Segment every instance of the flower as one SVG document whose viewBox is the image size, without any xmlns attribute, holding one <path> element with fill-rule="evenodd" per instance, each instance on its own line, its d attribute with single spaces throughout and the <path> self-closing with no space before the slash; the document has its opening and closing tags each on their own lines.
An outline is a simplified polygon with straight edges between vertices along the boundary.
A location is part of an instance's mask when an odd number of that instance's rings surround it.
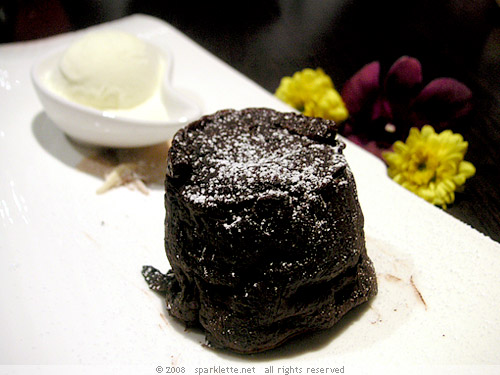
<svg viewBox="0 0 500 375">
<path fill-rule="evenodd" d="M 313 95 L 313 99 L 305 103 L 304 114 L 309 116 L 325 118 L 326 119 L 330 119 L 340 123 L 346 119 L 349 115 L 347 110 L 339 93 L 335 89 L 331 88 L 326 90 L 320 94 Z"/>
<path fill-rule="evenodd" d="M 455 198 L 455 191 L 464 185 L 466 179 L 472 177 L 475 173 L 475 167 L 469 162 L 463 160 L 467 150 L 468 144 L 460 134 L 454 133 L 449 129 L 437 134 L 432 126 L 426 125 L 420 130 L 415 127 L 410 129 L 409 135 L 405 143 L 398 141 L 394 142 L 393 152 L 384 152 L 382 155 L 388 165 L 388 174 L 396 182 L 431 203 L 446 208 L 447 204 L 453 203 Z"/>
<path fill-rule="evenodd" d="M 366 65 L 350 78 L 343 87 L 341 94 L 350 115 L 342 130 L 343 135 L 380 156 L 382 151 L 388 149 L 394 141 L 406 138 L 411 127 L 421 128 L 425 124 L 432 123 L 437 130 L 442 130 L 448 127 L 456 120 L 467 114 L 471 109 L 471 101 L 472 93 L 464 84 L 452 78 L 436 78 L 424 86 L 421 63 L 416 59 L 408 56 L 403 56 L 393 64 L 382 80 L 380 63 L 376 61 Z"/>
<path fill-rule="evenodd" d="M 320 68 L 315 70 L 308 68 L 304 70 L 294 73 L 292 77 L 287 76 L 282 78 L 280 84 L 275 93 L 277 97 L 302 112 L 308 116 L 320 117 L 333 120 L 340 123 L 348 117 L 348 112 L 340 95 L 336 90 L 330 77 Z"/>
</svg>

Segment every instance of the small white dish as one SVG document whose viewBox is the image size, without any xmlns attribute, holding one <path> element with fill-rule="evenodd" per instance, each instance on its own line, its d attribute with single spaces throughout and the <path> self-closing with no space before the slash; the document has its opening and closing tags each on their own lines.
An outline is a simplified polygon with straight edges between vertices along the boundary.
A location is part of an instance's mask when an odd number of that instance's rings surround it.
<svg viewBox="0 0 500 375">
<path fill-rule="evenodd" d="M 165 108 L 168 118 L 164 120 L 142 119 L 133 118 L 111 111 L 103 111 L 74 102 L 57 93 L 48 86 L 47 76 L 56 69 L 59 60 L 66 48 L 48 54 L 32 67 L 31 72 L 32 82 L 48 117 L 66 134 L 77 141 L 88 144 L 109 147 L 142 147 L 160 143 L 172 138 L 176 131 L 185 125 L 197 119 L 201 114 L 201 107 L 194 101 L 173 89 L 170 83 L 173 70 L 173 56 L 166 44 L 153 40 L 144 40 L 157 48 L 164 61 L 165 69 L 162 82 L 156 95 Z"/>
</svg>

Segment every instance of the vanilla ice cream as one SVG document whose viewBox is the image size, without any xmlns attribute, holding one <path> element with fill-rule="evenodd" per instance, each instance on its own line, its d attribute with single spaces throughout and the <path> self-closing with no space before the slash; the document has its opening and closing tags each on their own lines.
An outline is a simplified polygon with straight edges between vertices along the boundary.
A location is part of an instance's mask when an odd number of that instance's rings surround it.
<svg viewBox="0 0 500 375">
<path fill-rule="evenodd" d="M 162 58 L 156 48 L 133 35 L 123 32 L 111 30 L 100 31 L 88 33 L 69 47 L 62 56 L 52 80 L 52 84 L 55 90 L 72 101 L 102 110 L 122 110 L 139 106 L 153 96 L 159 85 L 162 77 L 163 69 Z"/>
</svg>

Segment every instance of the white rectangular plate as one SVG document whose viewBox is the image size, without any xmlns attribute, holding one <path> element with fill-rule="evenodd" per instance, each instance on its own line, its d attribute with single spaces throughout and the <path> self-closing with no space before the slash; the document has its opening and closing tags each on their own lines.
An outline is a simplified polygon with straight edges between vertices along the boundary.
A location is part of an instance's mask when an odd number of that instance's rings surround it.
<svg viewBox="0 0 500 375">
<path fill-rule="evenodd" d="M 295 339 L 277 350 L 252 356 L 239 356 L 206 348 L 200 332 L 189 331 L 168 316 L 161 298 L 149 290 L 141 275 L 141 266 L 151 264 L 166 272 L 169 267 L 163 248 L 163 189 L 154 189 L 147 195 L 121 187 L 99 196 L 95 192 L 103 181 L 76 169 L 83 155 L 51 122 L 44 113 L 29 79 L 29 71 L 33 63 L 50 49 L 66 45 L 85 30 L 41 40 L 0 45 L 0 364 L 56 364 L 184 366 L 187 373 L 194 373 L 194 366 L 254 366 L 263 373 L 266 366 L 273 365 L 275 374 L 283 366 L 314 366 L 387 365 L 457 365 L 500 364 L 500 245 L 398 186 L 388 178 L 383 162 L 347 141 L 346 155 L 357 182 L 360 202 L 365 215 L 367 247 L 378 273 L 379 293 L 371 303 L 352 312 L 334 329 Z M 173 84 L 197 97 L 203 105 L 205 114 L 219 109 L 263 106 L 287 111 L 291 109 L 267 92 L 204 50 L 166 23 L 147 16 L 137 15 L 96 27 L 112 27 L 153 38 L 165 38 L 174 52 Z"/>
</svg>

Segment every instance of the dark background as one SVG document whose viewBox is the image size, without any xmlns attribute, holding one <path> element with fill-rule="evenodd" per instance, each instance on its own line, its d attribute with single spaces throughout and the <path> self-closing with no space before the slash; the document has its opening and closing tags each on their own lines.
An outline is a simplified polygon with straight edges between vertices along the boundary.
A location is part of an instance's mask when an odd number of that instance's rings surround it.
<svg viewBox="0 0 500 375">
<path fill-rule="evenodd" d="M 466 159 L 476 166 L 476 175 L 465 183 L 465 190 L 457 194 L 455 202 L 446 211 L 500 242 L 500 6 L 493 0 L 429 0 L 407 1 L 313 0 L 256 0 L 248 2 L 214 0 L 205 2 L 156 0 L 0 0 L 0 39 L 2 43 L 34 39 L 69 31 L 120 18 L 133 13 L 144 13 L 163 19 L 269 91 L 274 92 L 281 78 L 308 67 L 322 67 L 339 89 L 361 66 L 378 59 L 386 70 L 399 56 L 408 55 L 418 58 L 422 62 L 425 81 L 444 76 L 456 78 L 466 84 L 473 92 L 474 108 L 472 115 L 454 131 L 459 131 L 470 144 Z"/>
</svg>

